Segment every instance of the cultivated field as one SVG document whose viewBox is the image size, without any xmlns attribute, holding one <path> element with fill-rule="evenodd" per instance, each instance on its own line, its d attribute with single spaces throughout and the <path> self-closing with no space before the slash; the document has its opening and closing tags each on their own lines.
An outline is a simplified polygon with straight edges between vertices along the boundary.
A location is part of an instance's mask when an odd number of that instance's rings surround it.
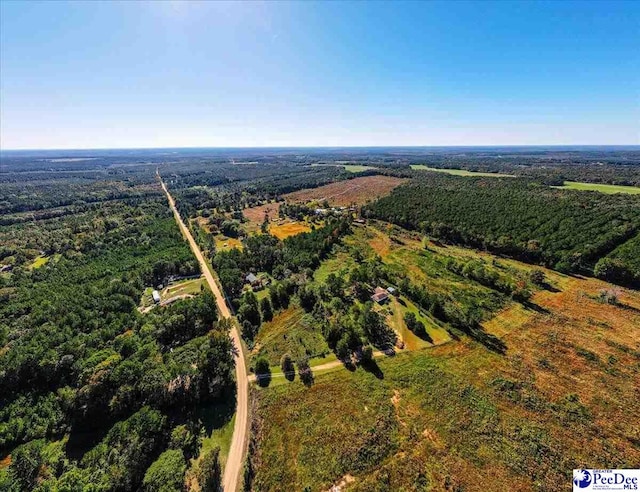
<svg viewBox="0 0 640 492">
<path fill-rule="evenodd" d="M 290 202 L 294 202 L 305 203 L 311 201 L 316 201 L 320 202 L 327 200 L 331 205 L 336 206 L 362 205 L 377 198 L 387 195 L 395 188 L 407 181 L 403 179 L 386 176 L 367 176 L 341 181 L 315 188 L 302 190 L 284 195 L 285 199 Z"/>
</svg>

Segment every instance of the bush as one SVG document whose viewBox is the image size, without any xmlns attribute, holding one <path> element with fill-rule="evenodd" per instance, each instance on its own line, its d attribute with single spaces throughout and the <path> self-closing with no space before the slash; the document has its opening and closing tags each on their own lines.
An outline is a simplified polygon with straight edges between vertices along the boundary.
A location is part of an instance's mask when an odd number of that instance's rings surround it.
<svg viewBox="0 0 640 492">
<path fill-rule="evenodd" d="M 175 449 L 170 449 L 161 454 L 157 460 L 148 468 L 145 474 L 143 482 L 143 488 L 149 491 L 170 492 L 177 491 L 181 491 L 183 487 L 184 476 L 186 469 L 186 463 L 182 451 Z"/>
<path fill-rule="evenodd" d="M 219 461 L 220 447 L 215 447 L 215 448 L 205 453 L 198 467 L 197 478 L 202 492 L 218 492 L 221 488 L 221 467 Z"/>
<path fill-rule="evenodd" d="M 546 282 L 546 277 L 545 272 L 539 269 L 533 269 L 529 274 L 529 278 L 531 282 L 535 285 L 539 286 L 543 286 Z"/>
<path fill-rule="evenodd" d="M 255 366 L 255 372 L 258 382 L 262 386 L 268 386 L 270 379 L 270 369 L 269 364 L 267 359 L 263 357 L 259 357 L 256 361 Z"/>
<path fill-rule="evenodd" d="M 282 356 L 281 361 L 281 369 L 286 378 L 291 381 L 295 378 L 295 368 L 291 356 L 287 353 Z"/>
</svg>

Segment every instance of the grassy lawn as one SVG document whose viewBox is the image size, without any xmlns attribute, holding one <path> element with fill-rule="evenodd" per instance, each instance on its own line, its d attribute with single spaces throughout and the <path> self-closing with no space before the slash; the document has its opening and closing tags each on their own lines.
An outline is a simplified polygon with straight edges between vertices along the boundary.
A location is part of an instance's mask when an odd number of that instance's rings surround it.
<svg viewBox="0 0 640 492">
<path fill-rule="evenodd" d="M 445 173 L 458 176 L 463 176 L 467 177 L 472 176 L 481 177 L 479 176 L 488 177 L 516 177 L 513 175 L 496 173 L 480 172 L 471 171 L 456 169 L 450 169 L 427 167 L 429 166 L 419 165 L 411 165 L 410 167 L 415 170 L 425 170 Z"/>
<path fill-rule="evenodd" d="M 634 194 L 640 194 L 640 187 L 603 184 L 565 181 L 563 186 L 559 186 L 554 188 L 588 191 L 598 191 L 607 194 L 621 193 Z"/>
<path fill-rule="evenodd" d="M 387 322 L 392 329 L 396 332 L 403 341 L 406 349 L 411 350 L 417 350 L 423 348 L 441 344 L 451 340 L 448 332 L 434 319 L 422 310 L 406 297 L 402 296 L 392 296 L 389 302 L 382 310 L 386 315 Z M 403 318 L 406 312 L 414 313 L 418 321 L 422 322 L 425 326 L 427 332 L 427 336 L 422 338 L 416 335 L 408 329 Z"/>
<path fill-rule="evenodd" d="M 206 280 L 202 277 L 199 278 L 177 282 L 168 286 L 160 293 L 163 300 L 180 295 L 190 294 L 194 295 L 200 293 L 202 286 L 207 287 Z"/>
</svg>

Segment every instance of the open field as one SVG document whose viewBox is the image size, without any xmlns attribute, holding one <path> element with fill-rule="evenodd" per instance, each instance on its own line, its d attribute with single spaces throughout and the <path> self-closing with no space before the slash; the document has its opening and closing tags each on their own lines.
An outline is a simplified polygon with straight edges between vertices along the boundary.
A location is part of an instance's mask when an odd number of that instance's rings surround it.
<svg viewBox="0 0 640 492">
<path fill-rule="evenodd" d="M 472 176 L 481 177 L 516 177 L 513 175 L 497 173 L 480 172 L 457 169 L 435 168 L 424 165 L 419 164 L 409 166 L 414 170 L 425 170 L 439 172 L 459 176 L 464 176 L 468 177 Z"/>
<path fill-rule="evenodd" d="M 316 201 L 320 202 L 326 200 L 334 206 L 362 205 L 379 197 L 387 195 L 395 188 L 407 181 L 404 179 L 386 176 L 366 176 L 337 182 L 315 188 L 302 190 L 284 195 L 286 201 L 303 203 L 311 201 Z"/>
<path fill-rule="evenodd" d="M 261 355 L 266 357 L 271 366 L 279 366 L 282 355 L 289 353 L 294 361 L 304 356 L 310 357 L 323 356 L 330 352 L 329 348 L 322 335 L 313 325 L 309 315 L 305 315 L 304 311 L 296 306 L 291 306 L 276 314 L 273 320 L 263 324 L 255 340 L 256 344 L 251 354 L 252 360 Z"/>
<path fill-rule="evenodd" d="M 230 238 L 225 236 L 221 234 L 214 235 L 216 250 L 219 251 L 236 248 L 242 248 L 242 243 L 239 239 L 235 238 Z"/>
<path fill-rule="evenodd" d="M 312 167 L 328 166 L 343 167 L 347 172 L 357 173 L 376 169 L 376 167 L 364 165 L 350 164 L 337 163 L 335 164 L 312 164 Z"/>
<path fill-rule="evenodd" d="M 363 165 L 344 165 L 344 169 L 349 172 L 356 173 L 362 172 L 370 170 L 376 169 L 375 167 Z"/>
<path fill-rule="evenodd" d="M 640 363 L 640 292 L 616 288 L 599 280 L 562 276 L 545 269 L 549 282 L 563 288 L 537 291 L 532 300 L 536 310 L 517 305 L 502 310 L 483 326 L 501 337 L 508 348 L 503 356 L 465 338 L 430 349 L 408 352 L 378 360 L 379 373 L 338 371 L 316 375 L 314 384 L 308 388 L 296 381 L 253 392 L 258 444 L 253 460 L 256 471 L 253 490 L 326 490 L 348 478 L 348 491 L 383 490 L 558 490 L 558 483 L 568 484 L 573 467 L 631 467 L 640 462 L 639 435 L 635 424 L 640 405 L 636 393 Z M 600 291 L 613 289 L 618 293 L 619 306 L 599 302 Z"/>
<path fill-rule="evenodd" d="M 304 222 L 294 221 L 287 221 L 281 224 L 272 222 L 269 226 L 269 232 L 273 235 L 282 240 L 288 237 L 296 235 L 301 233 L 308 232 L 312 229 L 308 224 Z"/>
<path fill-rule="evenodd" d="M 203 277 L 194 279 L 179 281 L 170 285 L 163 289 L 161 293 L 160 293 L 162 300 L 181 295 L 192 294 L 196 294 L 200 292 L 202 288 L 208 288 Z"/>
<path fill-rule="evenodd" d="M 640 194 L 640 187 L 615 185 L 592 183 L 565 181 L 563 186 L 558 186 L 554 188 L 587 191 L 597 191 L 602 193 L 611 194 L 617 193 Z"/>
<path fill-rule="evenodd" d="M 267 204 L 255 207 L 247 208 L 243 210 L 243 214 L 248 221 L 258 226 L 258 227 L 264 222 L 265 214 L 269 216 L 270 220 L 278 217 L 278 213 L 281 203 L 279 202 L 273 202 Z"/>
</svg>

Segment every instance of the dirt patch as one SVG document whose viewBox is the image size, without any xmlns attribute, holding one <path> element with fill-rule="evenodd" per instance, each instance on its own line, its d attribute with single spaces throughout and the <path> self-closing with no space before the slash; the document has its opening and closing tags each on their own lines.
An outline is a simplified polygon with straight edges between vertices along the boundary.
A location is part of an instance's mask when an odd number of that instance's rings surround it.
<svg viewBox="0 0 640 492">
<path fill-rule="evenodd" d="M 311 189 L 307 189 L 298 191 L 284 195 L 285 199 L 290 202 L 298 202 L 303 203 L 311 201 L 322 201 L 327 200 L 331 205 L 336 206 L 362 205 L 368 202 L 389 194 L 394 188 L 407 181 L 406 179 L 384 176 L 368 176 L 342 181 Z"/>
<path fill-rule="evenodd" d="M 355 482 L 355 477 L 349 474 L 347 474 L 341 478 L 338 482 L 325 492 L 340 492 L 351 483 Z"/>
<path fill-rule="evenodd" d="M 260 225 L 264 222 L 265 214 L 271 219 L 277 218 L 279 213 L 279 209 L 281 204 L 280 202 L 275 202 L 259 206 L 250 208 L 243 210 L 243 215 L 251 222 Z"/>
</svg>

